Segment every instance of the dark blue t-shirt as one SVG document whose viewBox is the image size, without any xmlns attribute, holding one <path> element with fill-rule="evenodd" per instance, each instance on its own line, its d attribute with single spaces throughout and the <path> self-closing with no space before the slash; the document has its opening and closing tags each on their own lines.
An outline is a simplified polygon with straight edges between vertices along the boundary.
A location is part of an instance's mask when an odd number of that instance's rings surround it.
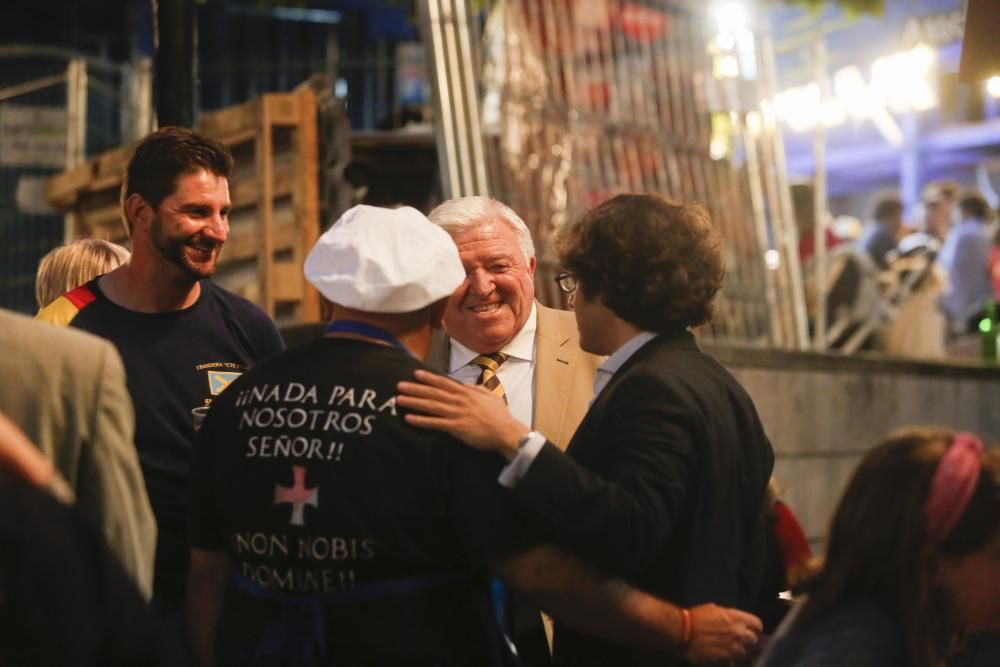
<svg viewBox="0 0 1000 667">
<path fill-rule="evenodd" d="M 188 483 L 194 430 L 192 408 L 210 406 L 215 397 L 252 365 L 284 349 L 281 337 L 272 320 L 254 304 L 205 280 L 201 282 L 201 294 L 195 304 L 183 310 L 158 313 L 141 313 L 118 306 L 106 297 L 96 279 L 65 295 L 80 309 L 69 324 L 112 341 L 123 359 L 136 416 L 135 441 L 158 531 L 156 574 L 158 579 L 165 573 L 184 575 L 188 561 L 187 527 Z"/>
</svg>

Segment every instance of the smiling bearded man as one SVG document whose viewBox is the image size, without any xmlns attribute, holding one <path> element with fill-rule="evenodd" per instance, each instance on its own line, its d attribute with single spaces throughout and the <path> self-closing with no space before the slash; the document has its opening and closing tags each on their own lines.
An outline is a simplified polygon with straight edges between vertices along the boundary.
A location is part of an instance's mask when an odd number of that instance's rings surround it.
<svg viewBox="0 0 1000 667">
<path fill-rule="evenodd" d="M 204 171 L 194 174 L 189 174 L 179 179 L 177 192 L 164 200 L 167 210 L 165 217 L 157 214 L 152 221 L 150 238 L 155 250 L 183 274 L 182 286 L 187 282 L 211 277 L 215 271 L 218 255 L 228 235 L 228 187 L 226 178 Z M 201 197 L 218 199 L 223 209 L 224 228 L 207 224 L 193 235 L 186 226 L 176 224 L 174 215 L 179 209 L 181 204 L 197 200 Z M 193 217 L 198 218 L 197 212 Z M 202 215 L 211 213 L 207 211 Z"/>
<path fill-rule="evenodd" d="M 224 145 L 183 128 L 167 127 L 141 140 L 128 166 L 121 197 L 123 214 L 133 244 L 130 262 L 65 294 L 40 312 L 37 319 L 82 329 L 113 341 L 123 360 L 136 416 L 135 442 L 158 529 L 153 602 L 162 615 L 175 616 L 182 608 L 188 560 L 187 517 L 187 485 L 194 432 L 192 409 L 209 406 L 215 396 L 251 365 L 284 349 L 274 323 L 258 307 L 205 279 L 214 274 L 218 255 L 228 236 L 231 206 L 228 181 L 234 163 Z"/>
</svg>

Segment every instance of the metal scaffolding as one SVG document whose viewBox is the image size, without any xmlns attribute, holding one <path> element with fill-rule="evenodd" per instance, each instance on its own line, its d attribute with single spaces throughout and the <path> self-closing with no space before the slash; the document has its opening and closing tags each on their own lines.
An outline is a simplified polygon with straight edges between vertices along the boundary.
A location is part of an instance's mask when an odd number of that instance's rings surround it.
<svg viewBox="0 0 1000 667">
<path fill-rule="evenodd" d="M 564 222 L 619 192 L 654 192 L 705 205 L 724 236 L 728 276 L 713 323 L 703 332 L 710 337 L 790 349 L 805 349 L 809 342 L 780 132 L 759 102 L 773 96 L 774 74 L 766 35 L 756 50 L 758 76 L 740 84 L 755 97 L 753 105 L 720 110 L 711 99 L 718 87 L 709 46 L 714 29 L 702 2 L 675 0 L 654 2 L 558 0 L 424 0 L 421 10 L 436 97 L 438 144 L 444 196 L 491 195 L 513 207 L 532 229 L 539 259 L 536 289 L 539 299 L 552 305 L 561 299 L 549 277 L 556 272 L 550 241 Z M 732 147 L 723 157 L 709 149 L 722 126 Z"/>
</svg>

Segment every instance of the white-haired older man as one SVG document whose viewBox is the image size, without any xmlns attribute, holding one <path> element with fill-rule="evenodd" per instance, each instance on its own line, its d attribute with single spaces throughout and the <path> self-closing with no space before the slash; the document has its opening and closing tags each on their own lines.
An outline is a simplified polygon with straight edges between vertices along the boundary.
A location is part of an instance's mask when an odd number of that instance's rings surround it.
<svg viewBox="0 0 1000 667">
<path fill-rule="evenodd" d="M 426 361 L 462 382 L 483 384 L 495 375 L 500 385 L 493 390 L 504 395 L 513 415 L 535 429 L 550 435 L 551 441 L 564 449 L 586 412 L 592 393 L 595 371 L 602 358 L 580 350 L 575 319 L 570 312 L 545 307 L 535 300 L 533 279 L 536 263 L 534 244 L 526 224 L 511 208 L 493 199 L 475 196 L 450 200 L 438 206 L 427 216 L 450 234 L 457 246 L 467 277 L 448 302 L 445 318 L 446 335 L 435 342 Z"/>
<path fill-rule="evenodd" d="M 534 299 L 535 247 L 527 225 L 510 207 L 490 198 L 475 196 L 447 200 L 432 211 L 427 217 L 448 232 L 456 244 L 467 277 L 448 301 L 444 322 L 447 335 L 439 335 L 433 343 L 426 362 L 466 384 L 480 384 L 503 396 L 513 416 L 540 432 L 553 434 L 551 441 L 564 450 L 588 409 L 596 369 L 602 358 L 582 351 L 575 319 L 571 312 L 547 308 Z M 513 605 L 512 631 L 524 664 L 543 665 L 549 661 L 547 636 L 551 639 L 551 625 L 544 633 L 540 616 L 519 601 Z"/>
</svg>

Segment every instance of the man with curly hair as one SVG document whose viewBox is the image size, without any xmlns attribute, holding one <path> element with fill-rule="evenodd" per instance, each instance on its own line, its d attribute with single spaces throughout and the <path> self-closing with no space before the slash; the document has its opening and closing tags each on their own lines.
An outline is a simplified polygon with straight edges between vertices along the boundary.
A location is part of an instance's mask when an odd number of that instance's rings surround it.
<svg viewBox="0 0 1000 667">
<path fill-rule="evenodd" d="M 473 447 L 498 452 L 509 461 L 498 480 L 537 515 L 542 528 L 556 542 L 636 586 L 688 607 L 709 601 L 748 610 L 753 605 L 763 572 L 764 496 L 773 465 L 773 452 L 749 395 L 715 359 L 701 351 L 689 329 L 708 321 L 724 276 L 720 239 L 703 207 L 669 201 L 657 195 L 619 195 L 592 210 L 562 231 L 556 247 L 567 272 L 559 275 L 561 288 L 572 295 L 583 350 L 609 356 L 597 371 L 594 402 L 564 454 L 540 433 L 528 431 L 488 392 L 417 372 L 418 383 L 400 383 L 400 404 L 420 412 L 406 417 L 412 424 L 448 431 Z M 556 625 L 553 660 L 560 665 L 629 665 L 666 664 L 661 660 Z"/>
</svg>

